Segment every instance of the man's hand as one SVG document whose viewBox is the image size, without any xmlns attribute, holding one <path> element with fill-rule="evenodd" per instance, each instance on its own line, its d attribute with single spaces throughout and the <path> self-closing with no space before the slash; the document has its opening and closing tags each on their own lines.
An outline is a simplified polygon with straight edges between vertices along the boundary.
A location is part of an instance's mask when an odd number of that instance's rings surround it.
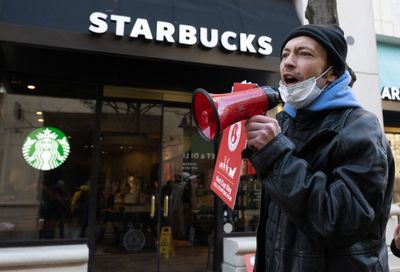
<svg viewBox="0 0 400 272">
<path fill-rule="evenodd" d="M 395 229 L 394 233 L 394 237 L 393 237 L 396 247 L 396 248 L 400 250 L 400 224 L 398 224 Z"/>
<path fill-rule="evenodd" d="M 267 144 L 278 135 L 282 131 L 276 119 L 269 117 L 261 115 L 256 115 L 249 118 L 246 122 L 246 130 L 247 144 L 251 150 L 257 151 Z"/>
</svg>

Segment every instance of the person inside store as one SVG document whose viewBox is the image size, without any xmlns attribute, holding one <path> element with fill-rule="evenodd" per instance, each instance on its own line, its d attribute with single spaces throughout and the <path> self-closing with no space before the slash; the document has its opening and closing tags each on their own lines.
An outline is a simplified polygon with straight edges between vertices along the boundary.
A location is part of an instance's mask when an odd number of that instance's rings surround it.
<svg viewBox="0 0 400 272">
<path fill-rule="evenodd" d="M 49 186 L 45 186 L 42 193 L 43 197 L 40 207 L 40 217 L 41 221 L 39 233 L 39 239 L 52 239 L 56 238 L 56 230 L 58 230 L 58 235 L 60 239 L 65 239 L 64 227 L 69 214 L 69 197 L 65 189 L 65 185 L 64 180 L 59 179 Z"/>
<path fill-rule="evenodd" d="M 397 225 L 394 232 L 390 247 L 391 251 L 395 256 L 400 257 L 400 224 L 397 224 Z"/>
<path fill-rule="evenodd" d="M 246 121 L 247 146 L 243 152 L 243 157 L 249 159 L 256 170 L 258 178 L 262 185 L 262 201 L 257 236 L 256 262 L 254 271 L 342 271 L 388 271 L 388 261 L 385 231 L 391 205 L 394 176 L 394 160 L 388 143 L 378 120 L 373 114 L 362 108 L 354 96 L 350 87 L 351 77 L 346 67 L 347 46 L 343 31 L 339 26 L 310 24 L 298 27 L 288 34 L 281 47 L 279 92 L 284 103 L 284 110 L 274 118 L 262 115 L 253 116 Z"/>
<path fill-rule="evenodd" d="M 66 220 L 68 219 L 70 208 L 69 204 L 70 204 L 69 200 L 70 198 L 65 188 L 65 181 L 61 179 L 58 179 L 51 189 L 54 192 L 56 200 L 57 213 L 59 237 L 60 239 L 64 239 L 65 237 L 65 230 L 64 232 Z"/>
<path fill-rule="evenodd" d="M 71 199 L 71 211 L 72 215 L 76 217 L 80 226 L 79 234 L 78 236 L 79 238 L 83 238 L 87 236 L 86 231 L 88 226 L 89 206 L 89 185 L 88 187 L 89 182 L 87 182 L 79 186 L 79 188 L 73 195 Z"/>
</svg>

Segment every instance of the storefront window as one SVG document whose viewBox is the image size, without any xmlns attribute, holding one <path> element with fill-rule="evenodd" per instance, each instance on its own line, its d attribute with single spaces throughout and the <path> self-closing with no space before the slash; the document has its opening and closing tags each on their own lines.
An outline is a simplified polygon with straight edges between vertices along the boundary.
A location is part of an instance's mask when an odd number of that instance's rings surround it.
<svg viewBox="0 0 400 272">
<path fill-rule="evenodd" d="M 400 134 L 396 133 L 386 133 L 386 135 L 390 143 L 392 152 L 395 160 L 395 170 L 396 168 L 395 176 L 395 180 L 393 196 L 393 202 L 395 203 L 399 203 L 400 201 L 400 172 L 398 167 L 400 166 Z"/>
<path fill-rule="evenodd" d="M 164 201 L 168 195 L 169 203 L 169 212 L 165 214 L 164 220 L 163 224 L 171 227 L 172 238 L 176 240 L 186 241 L 195 246 L 208 245 L 208 237 L 212 232 L 214 217 L 214 195 L 210 189 L 210 184 L 215 158 L 214 148 L 212 143 L 204 140 L 197 132 L 190 115 L 190 109 L 186 108 L 182 108 L 166 107 L 164 115 L 165 120 L 164 127 L 163 150 L 163 164 L 162 193 Z"/>
<path fill-rule="evenodd" d="M 101 154 L 98 184 L 99 192 L 97 202 L 98 214 L 96 224 L 99 231 L 96 236 L 96 245 L 98 252 L 116 253 L 121 252 L 148 252 L 148 261 L 155 264 L 155 255 L 149 253 L 156 252 L 157 223 L 156 200 L 158 185 L 160 158 L 161 122 L 161 105 L 157 103 L 147 103 L 129 100 L 113 100 L 105 99 L 102 106 L 100 141 Z M 105 260 L 100 253 L 96 258 L 96 265 L 100 265 Z M 112 268 L 118 271 L 118 266 Z"/>
<path fill-rule="evenodd" d="M 224 211 L 224 224 L 228 223 L 227 228 L 229 230 L 232 224 L 232 232 L 255 232 L 258 223 L 260 206 L 261 206 L 261 184 L 258 180 L 254 169 L 248 160 L 243 160 L 242 173 L 239 184 L 237 194 L 234 210 L 230 210 L 227 206 Z"/>
<path fill-rule="evenodd" d="M 77 86 L 60 82 L 39 81 L 13 78 L 4 83 L 0 90 L 0 242 L 29 241 L 43 239 L 72 239 L 86 236 L 87 216 L 89 201 L 88 195 L 91 164 L 91 156 L 94 122 L 95 93 L 93 88 L 82 86 Z"/>
</svg>

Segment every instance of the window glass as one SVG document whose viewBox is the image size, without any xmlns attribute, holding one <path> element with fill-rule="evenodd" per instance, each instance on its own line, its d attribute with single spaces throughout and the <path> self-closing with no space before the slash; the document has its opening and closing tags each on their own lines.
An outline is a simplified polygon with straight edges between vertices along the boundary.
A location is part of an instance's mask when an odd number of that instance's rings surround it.
<svg viewBox="0 0 400 272">
<path fill-rule="evenodd" d="M 172 238 L 175 240 L 186 241 L 195 246 L 201 246 L 208 245 L 213 226 L 214 218 L 214 195 L 210 188 L 210 184 L 215 158 L 214 148 L 212 142 L 207 142 L 198 134 L 191 117 L 189 108 L 182 108 L 166 107 L 164 111 L 163 159 L 162 184 L 161 194 L 164 202 L 169 201 L 169 211 L 164 213 L 163 224 L 171 227 Z"/>
<path fill-rule="evenodd" d="M 98 179 L 97 218 L 96 249 L 100 252 L 96 256 L 96 266 L 108 260 L 109 256 L 104 259 L 103 252 L 116 253 L 134 251 L 135 253 L 144 252 L 149 253 L 148 257 L 149 263 L 156 263 L 155 256 L 156 247 L 157 231 L 157 224 L 156 199 L 158 190 L 159 178 L 162 107 L 159 103 L 148 103 L 124 99 L 117 100 L 111 99 L 105 99 L 102 106 L 100 148 L 101 152 Z M 118 267 L 114 265 L 114 271 L 121 271 Z"/>
<path fill-rule="evenodd" d="M 242 173 L 238 187 L 236 200 L 234 210 L 232 210 L 226 206 L 224 210 L 224 224 L 232 225 L 232 232 L 255 232 L 257 227 L 259 216 L 259 212 L 261 204 L 261 183 L 257 179 L 255 169 L 251 165 L 249 161 L 245 160 L 244 159 L 242 167 Z"/>
<path fill-rule="evenodd" d="M 44 239 L 72 239 L 86 236 L 88 204 L 89 199 L 88 195 L 91 166 L 92 141 L 94 128 L 94 110 L 95 106 L 94 89 L 78 90 L 83 87 L 59 82 L 37 82 L 32 86 L 33 80 L 25 80 L 13 78 L 2 84 L 0 91 L 0 241 L 24 241 Z M 75 97 L 67 98 L 68 94 Z"/>
<path fill-rule="evenodd" d="M 391 149 L 394 157 L 395 163 L 395 170 L 396 168 L 395 176 L 395 180 L 393 196 L 393 202 L 396 203 L 400 203 L 400 172 L 398 167 L 400 164 L 400 134 L 396 133 L 386 133 L 386 135 L 391 146 Z"/>
</svg>

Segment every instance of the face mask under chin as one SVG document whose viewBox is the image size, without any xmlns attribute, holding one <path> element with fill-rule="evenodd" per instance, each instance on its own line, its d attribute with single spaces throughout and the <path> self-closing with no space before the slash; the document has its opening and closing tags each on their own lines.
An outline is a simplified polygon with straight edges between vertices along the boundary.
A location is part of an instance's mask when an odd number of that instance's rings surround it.
<svg viewBox="0 0 400 272">
<path fill-rule="evenodd" d="M 327 73 L 332 67 L 331 66 L 321 74 L 318 78 L 312 77 L 301 82 L 295 84 L 288 87 L 284 85 L 282 81 L 279 82 L 279 90 L 283 101 L 291 106 L 296 109 L 301 109 L 306 107 L 309 105 L 319 96 L 329 83 L 327 83 L 321 90 L 317 85 L 317 80 Z"/>
</svg>

